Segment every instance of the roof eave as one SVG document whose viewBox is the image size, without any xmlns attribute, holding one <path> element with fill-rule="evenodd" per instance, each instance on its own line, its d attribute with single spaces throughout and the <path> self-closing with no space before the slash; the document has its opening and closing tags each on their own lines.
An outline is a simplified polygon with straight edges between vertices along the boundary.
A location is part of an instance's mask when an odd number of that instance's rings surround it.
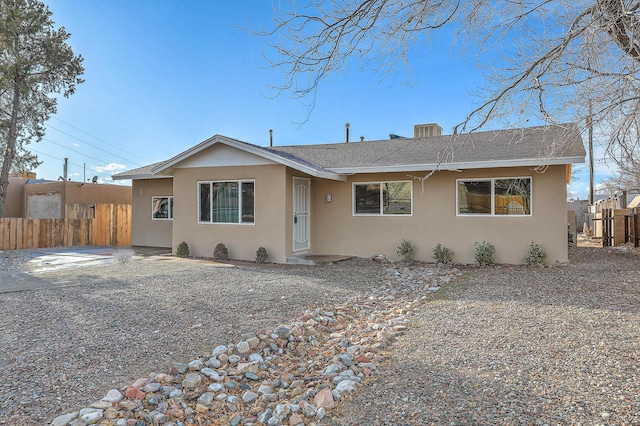
<svg viewBox="0 0 640 426">
<path fill-rule="evenodd" d="M 172 178 L 172 176 L 158 175 L 146 174 L 142 174 L 140 175 L 113 175 L 111 176 L 112 180 L 132 180 L 153 179 L 163 179 Z"/>
<path fill-rule="evenodd" d="M 312 176 L 333 180 L 345 181 L 347 177 L 341 174 L 312 167 L 286 158 L 255 145 L 238 141 L 220 135 L 216 135 L 193 147 L 152 169 L 152 173 L 159 173 L 168 170 L 173 166 L 186 159 L 217 143 L 221 143 L 243 151 L 294 169 Z"/>
<path fill-rule="evenodd" d="M 381 166 L 355 167 L 348 167 L 328 168 L 327 170 L 340 174 L 348 175 L 366 173 L 403 172 L 413 171 L 438 170 L 459 170 L 489 168 L 516 167 L 532 167 L 556 165 L 562 165 L 585 162 L 585 156 L 579 156 L 575 157 L 544 158 L 501 161 L 497 160 L 489 161 L 470 162 L 436 163 L 429 163 L 405 165 Z"/>
<path fill-rule="evenodd" d="M 315 174 L 309 173 L 307 173 L 315 177 L 333 180 L 338 181 L 346 181 L 347 179 L 347 175 L 339 173 L 335 173 L 322 171 L 323 172 L 316 172 Z"/>
</svg>

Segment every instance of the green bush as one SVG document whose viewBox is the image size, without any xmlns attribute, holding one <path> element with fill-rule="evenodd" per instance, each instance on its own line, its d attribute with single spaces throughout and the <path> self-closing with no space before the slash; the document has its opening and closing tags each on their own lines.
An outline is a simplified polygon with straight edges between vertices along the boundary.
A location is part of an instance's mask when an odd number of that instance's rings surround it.
<svg viewBox="0 0 640 426">
<path fill-rule="evenodd" d="M 442 244 L 438 243 L 433 249 L 433 253 L 432 257 L 437 263 L 441 263 L 446 264 L 451 263 L 453 259 L 453 251 Z"/>
<path fill-rule="evenodd" d="M 259 247 L 256 253 L 256 262 L 261 263 L 263 263 L 267 261 L 268 255 L 266 248 L 262 247 Z"/>
<path fill-rule="evenodd" d="M 495 264 L 495 247 L 491 244 L 485 241 L 481 243 L 477 242 L 474 243 L 475 249 L 475 253 L 474 257 L 476 262 L 481 265 L 491 265 Z"/>
<path fill-rule="evenodd" d="M 544 258 L 546 254 L 543 250 L 541 245 L 532 241 L 524 258 L 524 262 L 528 265 L 538 265 L 542 263 Z"/>
<path fill-rule="evenodd" d="M 214 249 L 213 256 L 214 260 L 222 260 L 224 261 L 229 260 L 229 253 L 227 248 L 223 243 L 218 243 Z"/>
<path fill-rule="evenodd" d="M 397 255 L 401 257 L 404 262 L 414 262 L 414 255 L 415 247 L 412 241 L 403 239 L 401 243 L 397 248 Z"/>
<path fill-rule="evenodd" d="M 177 246 L 176 252 L 176 256 L 182 258 L 188 258 L 190 254 L 190 250 L 188 244 L 184 241 Z"/>
</svg>

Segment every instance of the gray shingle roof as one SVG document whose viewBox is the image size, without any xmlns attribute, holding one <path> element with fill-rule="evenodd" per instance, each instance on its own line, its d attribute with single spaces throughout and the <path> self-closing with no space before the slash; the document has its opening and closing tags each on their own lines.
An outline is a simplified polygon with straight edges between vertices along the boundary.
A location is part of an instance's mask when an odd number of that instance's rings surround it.
<svg viewBox="0 0 640 426">
<path fill-rule="evenodd" d="M 149 178 L 159 178 L 164 176 L 158 176 L 153 174 L 153 169 L 154 169 L 164 163 L 165 161 L 154 163 L 142 167 L 119 173 L 112 175 L 113 180 L 120 180 L 137 178 L 139 179 L 144 177 Z"/>
<path fill-rule="evenodd" d="M 584 162 L 585 152 L 579 129 L 575 124 L 560 124 L 551 126 L 543 126 L 520 129 L 478 132 L 474 133 L 421 138 L 400 138 L 385 140 L 332 144 L 262 147 L 222 136 L 217 135 L 168 160 L 114 175 L 113 179 L 135 179 L 167 177 L 156 174 L 216 143 L 224 143 L 314 175 L 343 180 L 347 174 L 392 171 L 407 171 L 445 169 L 461 169 L 518 166 L 540 166 Z"/>
<path fill-rule="evenodd" d="M 346 169 L 380 169 L 405 166 L 432 167 L 440 164 L 441 169 L 451 165 L 456 165 L 490 163 L 503 163 L 516 162 L 533 166 L 551 164 L 563 159 L 573 159 L 567 163 L 580 161 L 584 161 L 585 152 L 579 130 L 574 124 L 565 124 L 512 130 L 490 131 L 466 134 L 419 138 L 403 138 L 373 141 L 332 144 L 288 146 L 267 148 L 272 151 L 297 157 L 324 169 L 336 171 L 346 171 Z"/>
</svg>

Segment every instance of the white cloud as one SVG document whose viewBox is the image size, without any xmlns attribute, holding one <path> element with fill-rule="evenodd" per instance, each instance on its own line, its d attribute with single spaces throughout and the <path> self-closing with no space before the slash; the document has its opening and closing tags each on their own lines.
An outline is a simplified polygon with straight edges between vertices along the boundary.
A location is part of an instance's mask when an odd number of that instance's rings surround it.
<svg viewBox="0 0 640 426">
<path fill-rule="evenodd" d="M 93 170 L 98 173 L 113 172 L 121 171 L 126 169 L 127 167 L 126 165 L 115 163 L 110 163 L 105 166 L 93 166 L 92 169 Z"/>
<path fill-rule="evenodd" d="M 77 148 L 80 147 L 80 144 L 77 143 L 73 143 L 72 145 Z"/>
</svg>

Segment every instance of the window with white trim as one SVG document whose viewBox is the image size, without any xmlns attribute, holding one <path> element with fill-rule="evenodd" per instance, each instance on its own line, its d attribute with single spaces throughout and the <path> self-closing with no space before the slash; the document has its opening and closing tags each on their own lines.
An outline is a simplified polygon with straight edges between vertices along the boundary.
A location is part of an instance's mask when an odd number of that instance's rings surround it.
<svg viewBox="0 0 640 426">
<path fill-rule="evenodd" d="M 482 215 L 499 216 L 506 215 L 531 216 L 531 177 L 520 177 L 518 178 L 500 178 L 465 180 L 457 180 L 457 215 Z"/>
<path fill-rule="evenodd" d="M 222 181 L 198 182 L 199 199 L 198 220 L 201 223 L 229 223 L 250 224 L 254 224 L 254 193 L 255 181 L 251 180 L 242 180 L 238 181 Z"/>
<path fill-rule="evenodd" d="M 392 216 L 412 214 L 412 181 L 394 181 L 390 182 L 353 183 L 353 215 L 387 215 Z"/>
<path fill-rule="evenodd" d="M 157 196 L 152 198 L 152 220 L 173 220 L 173 196 Z"/>
</svg>

